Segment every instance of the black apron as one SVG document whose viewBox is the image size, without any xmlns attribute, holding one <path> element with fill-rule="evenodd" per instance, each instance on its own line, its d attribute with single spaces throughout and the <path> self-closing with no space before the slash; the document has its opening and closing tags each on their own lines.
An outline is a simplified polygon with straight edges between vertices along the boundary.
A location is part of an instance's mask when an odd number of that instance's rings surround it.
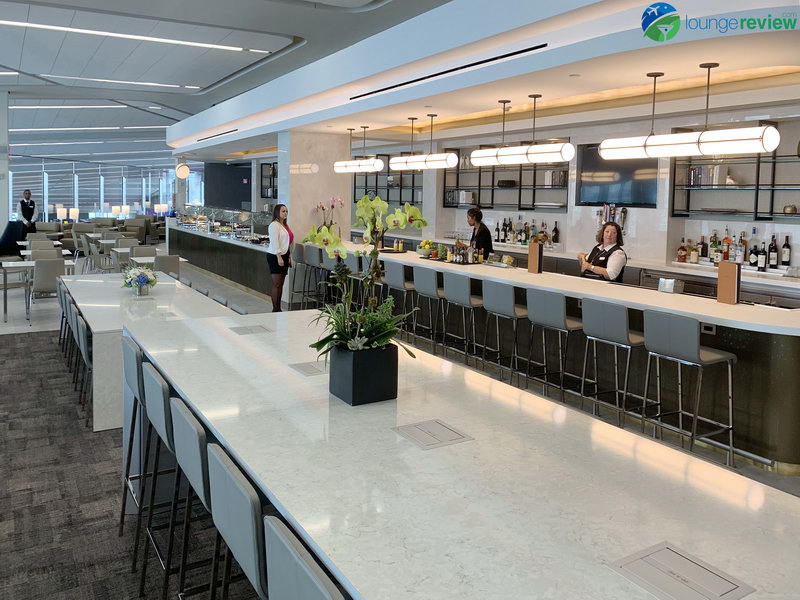
<svg viewBox="0 0 800 600">
<path fill-rule="evenodd" d="M 606 250 L 602 250 L 600 246 L 595 246 L 589 255 L 586 260 L 592 265 L 607 268 L 608 259 L 616 250 L 621 250 L 621 246 L 615 245 Z M 582 273 L 583 277 L 605 280 L 603 276 L 588 270 Z M 624 266 L 623 266 L 616 278 L 611 281 L 623 282 Z"/>
</svg>

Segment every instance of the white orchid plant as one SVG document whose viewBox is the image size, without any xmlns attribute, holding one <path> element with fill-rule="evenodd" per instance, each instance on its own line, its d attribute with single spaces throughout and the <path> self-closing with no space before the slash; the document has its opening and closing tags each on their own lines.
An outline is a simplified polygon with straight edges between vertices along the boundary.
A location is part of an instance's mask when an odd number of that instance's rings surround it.
<svg viewBox="0 0 800 600">
<path fill-rule="evenodd" d="M 411 313 L 393 315 L 394 299 L 390 296 L 380 304 L 375 294 L 376 286 L 382 275 L 379 260 L 379 246 L 386 231 L 390 229 L 405 229 L 408 225 L 422 230 L 427 224 L 418 207 L 406 203 L 403 209 L 398 208 L 388 216 L 388 204 L 378 196 L 365 195 L 356 204 L 356 227 L 364 229 L 364 243 L 371 247 L 356 251 L 364 261 L 365 271 L 358 276 L 368 295 L 362 306 L 353 305 L 353 279 L 350 271 L 343 262 L 339 262 L 334 272 L 334 286 L 339 293 L 339 302 L 325 305 L 315 321 L 325 321 L 326 333 L 311 346 L 325 356 L 334 346 L 344 347 L 354 351 L 382 347 L 390 343 L 400 331 L 400 325 Z M 304 240 L 322 247 L 330 257 L 346 258 L 347 249 L 341 239 L 328 226 L 313 227 Z M 403 346 L 412 357 L 411 350 Z"/>
<path fill-rule="evenodd" d="M 132 267 L 123 272 L 123 287 L 130 288 L 135 288 L 148 286 L 151 287 L 155 286 L 157 282 L 157 277 L 151 269 L 144 267 Z"/>
</svg>

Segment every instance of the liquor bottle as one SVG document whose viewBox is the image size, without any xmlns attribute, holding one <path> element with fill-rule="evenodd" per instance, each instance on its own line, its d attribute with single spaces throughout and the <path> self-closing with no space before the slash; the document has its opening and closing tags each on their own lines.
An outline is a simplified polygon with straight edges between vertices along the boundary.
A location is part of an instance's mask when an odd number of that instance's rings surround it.
<svg viewBox="0 0 800 600">
<path fill-rule="evenodd" d="M 759 252 L 757 261 L 758 271 L 762 272 L 766 271 L 767 259 L 767 251 L 765 247 L 765 242 L 761 242 L 761 248 Z"/>
<path fill-rule="evenodd" d="M 723 255 L 721 260 L 726 261 L 730 261 L 730 250 L 732 243 L 730 236 L 728 227 L 726 225 L 725 230 L 725 235 L 722 240 L 722 253 Z"/>
<path fill-rule="evenodd" d="M 751 240 L 749 252 L 749 265 L 752 267 L 758 267 L 758 257 L 759 253 L 757 244 Z"/>
<path fill-rule="evenodd" d="M 741 234 L 738 241 L 736 244 L 736 250 L 734 259 L 735 263 L 744 264 L 745 259 L 747 251 L 745 242 Z"/>
<path fill-rule="evenodd" d="M 495 232 L 495 239 L 494 241 L 498 243 L 500 242 L 500 230 L 499 223 L 496 223 Z"/>
<path fill-rule="evenodd" d="M 768 264 L 770 269 L 777 269 L 779 261 L 778 254 L 778 249 L 775 237 L 773 234 L 771 240 L 769 247 L 768 254 Z"/>
<path fill-rule="evenodd" d="M 784 266 L 790 266 L 791 258 L 791 247 L 788 241 L 788 234 L 785 238 L 785 241 L 782 247 L 781 256 L 781 264 Z"/>
<path fill-rule="evenodd" d="M 560 239 L 560 232 L 558 228 L 558 224 L 556 220 L 554 227 L 552 231 L 552 241 L 554 244 L 559 243 Z"/>
<path fill-rule="evenodd" d="M 698 244 L 701 259 L 702 258 L 708 258 L 708 245 L 705 241 L 705 236 L 701 234 L 700 238 L 700 242 Z"/>
<path fill-rule="evenodd" d="M 677 262 L 684 263 L 686 262 L 687 250 L 685 244 L 685 240 L 686 239 L 682 238 L 681 243 L 677 251 Z"/>
<path fill-rule="evenodd" d="M 502 243 L 507 243 L 508 239 L 508 226 L 507 221 L 505 218 L 503 222 L 502 235 L 502 240 L 501 238 Z"/>
<path fill-rule="evenodd" d="M 741 231 L 740 233 L 739 240 L 738 239 L 739 246 L 743 247 L 743 252 L 746 257 L 748 253 L 748 243 L 745 236 L 745 232 Z"/>
<path fill-rule="evenodd" d="M 712 262 L 716 265 L 720 262 L 721 253 L 717 236 L 716 230 L 714 230 L 711 237 L 709 254 Z"/>
<path fill-rule="evenodd" d="M 694 245 L 690 239 L 688 243 L 689 247 L 689 263 L 694 264 L 698 264 L 699 260 L 699 254 L 700 252 L 699 243 Z"/>
</svg>

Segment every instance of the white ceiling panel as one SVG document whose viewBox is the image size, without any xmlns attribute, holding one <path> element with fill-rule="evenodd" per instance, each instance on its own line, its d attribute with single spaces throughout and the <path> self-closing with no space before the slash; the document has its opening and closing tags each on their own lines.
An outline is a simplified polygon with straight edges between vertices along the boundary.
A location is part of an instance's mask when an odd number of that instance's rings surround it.
<svg viewBox="0 0 800 600">
<path fill-rule="evenodd" d="M 62 43 L 65 38 L 65 34 L 61 32 L 26 29 L 22 55 L 19 70 L 32 74 L 49 73 L 61 49 Z M 0 27 L 0 35 L 10 28 Z"/>
</svg>

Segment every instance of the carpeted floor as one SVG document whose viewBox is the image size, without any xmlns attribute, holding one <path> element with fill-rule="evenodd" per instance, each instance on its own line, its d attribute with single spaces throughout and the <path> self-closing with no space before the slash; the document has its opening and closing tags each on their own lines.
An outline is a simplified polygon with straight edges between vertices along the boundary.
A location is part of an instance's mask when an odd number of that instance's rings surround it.
<svg viewBox="0 0 800 600">
<path fill-rule="evenodd" d="M 77 405 L 77 396 L 57 343 L 57 332 L 41 332 L 22 335 L 0 335 L 0 518 L 0 598 L 5 600 L 74 599 L 132 599 L 138 597 L 139 574 L 129 572 L 135 517 L 126 519 L 126 533 L 122 538 L 117 536 L 121 463 L 121 430 L 94 433 L 85 427 L 82 410 Z M 211 556 L 213 537 L 206 531 L 194 536 L 190 547 L 195 558 Z M 147 598 L 160 598 L 161 570 L 152 558 L 148 572 Z M 257 598 L 245 580 L 231 585 L 230 598 Z M 194 582 L 205 581 L 206 574 L 205 570 L 195 573 Z M 171 597 L 176 597 L 174 584 Z"/>
</svg>

